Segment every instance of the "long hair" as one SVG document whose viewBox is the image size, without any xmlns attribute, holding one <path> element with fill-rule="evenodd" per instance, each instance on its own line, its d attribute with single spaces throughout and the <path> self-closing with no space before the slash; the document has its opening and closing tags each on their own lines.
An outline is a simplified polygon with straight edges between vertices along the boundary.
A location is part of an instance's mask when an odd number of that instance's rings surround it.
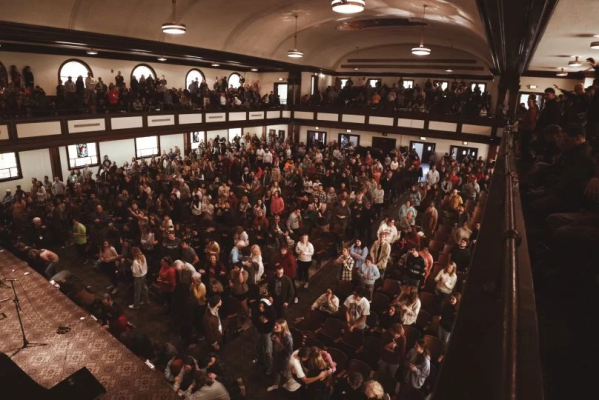
<svg viewBox="0 0 599 400">
<path fill-rule="evenodd" d="M 288 325 L 287 321 L 284 319 L 281 318 L 276 320 L 276 324 L 277 324 L 281 326 L 281 330 L 280 335 L 282 336 L 286 336 L 291 335 L 291 332 Z"/>
</svg>

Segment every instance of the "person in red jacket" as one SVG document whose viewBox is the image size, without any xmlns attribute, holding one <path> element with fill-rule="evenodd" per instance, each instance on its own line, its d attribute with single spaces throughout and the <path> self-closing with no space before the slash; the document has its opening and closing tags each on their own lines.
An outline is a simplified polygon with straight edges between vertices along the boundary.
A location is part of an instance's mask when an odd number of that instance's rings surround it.
<svg viewBox="0 0 599 400">
<path fill-rule="evenodd" d="M 176 285 L 176 272 L 173 263 L 173 261 L 170 256 L 161 258 L 161 266 L 157 280 L 161 292 L 166 298 L 169 310 L 171 309 L 173 292 L 174 292 Z"/>
<path fill-rule="evenodd" d="M 296 263 L 295 257 L 293 256 L 292 252 L 290 252 L 286 246 L 282 246 L 280 250 L 280 254 L 275 261 L 275 268 L 279 263 L 283 268 L 285 276 L 286 275 L 293 280 L 295 280 L 297 268 Z"/>
<path fill-rule="evenodd" d="M 104 329 L 108 330 L 115 337 L 119 338 L 122 333 L 127 333 L 130 329 L 127 323 L 127 319 L 120 306 L 114 303 L 110 295 L 106 293 L 103 295 L 102 300 L 103 309 L 101 317 L 99 319 Z"/>
</svg>

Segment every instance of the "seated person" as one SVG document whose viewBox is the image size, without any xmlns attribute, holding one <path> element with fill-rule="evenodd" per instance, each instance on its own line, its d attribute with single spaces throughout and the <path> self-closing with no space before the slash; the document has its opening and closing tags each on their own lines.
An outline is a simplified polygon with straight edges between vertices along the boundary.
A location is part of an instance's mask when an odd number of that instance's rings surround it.
<svg viewBox="0 0 599 400">
<path fill-rule="evenodd" d="M 332 314 L 336 313 L 339 309 L 339 301 L 338 297 L 334 295 L 332 290 L 329 288 L 327 288 L 325 293 L 317 298 L 311 307 L 311 310 L 319 310 L 327 313 Z"/>
</svg>

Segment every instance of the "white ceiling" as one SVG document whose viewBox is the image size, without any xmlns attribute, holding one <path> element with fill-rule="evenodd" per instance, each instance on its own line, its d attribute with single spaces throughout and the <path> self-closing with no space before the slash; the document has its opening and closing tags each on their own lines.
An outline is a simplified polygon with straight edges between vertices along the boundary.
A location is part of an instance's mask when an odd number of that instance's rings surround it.
<svg viewBox="0 0 599 400">
<path fill-rule="evenodd" d="M 0 0 L 0 19 L 13 22 L 72 29 L 188 45 L 285 61 L 290 61 L 285 52 L 293 47 L 294 14 L 299 14 L 299 31 L 298 46 L 305 54 L 304 58 L 294 62 L 334 69 L 357 47 L 363 50 L 385 46 L 401 46 L 408 49 L 420 40 L 420 28 L 414 27 L 381 28 L 358 31 L 340 31 L 335 28 L 341 21 L 352 19 L 398 17 L 421 19 L 423 1 L 405 0 L 367 0 L 367 10 L 350 17 L 331 11 L 329 0 L 178 0 L 177 19 L 188 26 L 186 35 L 162 35 L 160 25 L 171 18 L 171 0 L 50 0 Z M 432 56 L 445 53 L 442 49 L 459 48 L 461 56 L 468 55 L 487 67 L 492 67 L 490 53 L 474 0 L 426 0 L 428 26 L 425 30 L 425 44 L 433 50 Z M 393 57 L 412 57 L 408 51 Z M 570 0 L 590 4 L 593 0 Z"/>
<path fill-rule="evenodd" d="M 599 50 L 590 49 L 590 42 L 599 41 L 599 37 L 595 38 L 594 35 L 599 35 L 599 25 L 596 20 L 599 12 L 599 0 L 560 0 L 553 14 L 529 66 L 529 70 L 538 71 L 554 71 L 560 68 L 567 68 L 569 61 L 574 60 L 573 56 L 579 56 L 584 66 L 566 69 L 570 71 L 583 71 L 589 68 L 589 64 L 584 61 L 588 56 L 599 60 Z"/>
</svg>

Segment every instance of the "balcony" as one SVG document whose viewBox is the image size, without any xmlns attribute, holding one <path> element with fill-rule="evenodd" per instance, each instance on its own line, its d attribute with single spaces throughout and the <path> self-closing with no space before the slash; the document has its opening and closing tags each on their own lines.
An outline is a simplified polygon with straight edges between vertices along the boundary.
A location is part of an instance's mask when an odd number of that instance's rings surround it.
<svg viewBox="0 0 599 400">
<path fill-rule="evenodd" d="M 4 119 L 0 119 L 0 150 L 23 150 L 70 144 L 83 140 L 95 141 L 119 139 L 151 134 L 163 134 L 285 124 L 304 125 L 314 125 L 398 134 L 423 135 L 445 139 L 491 144 L 502 124 L 499 119 L 482 117 L 467 117 L 456 115 L 439 115 L 426 113 L 362 108 L 290 106 L 284 109 L 263 109 L 259 110 L 229 109 L 211 111 L 199 110 L 156 111 L 139 113 L 81 114 L 75 115 Z"/>
</svg>

